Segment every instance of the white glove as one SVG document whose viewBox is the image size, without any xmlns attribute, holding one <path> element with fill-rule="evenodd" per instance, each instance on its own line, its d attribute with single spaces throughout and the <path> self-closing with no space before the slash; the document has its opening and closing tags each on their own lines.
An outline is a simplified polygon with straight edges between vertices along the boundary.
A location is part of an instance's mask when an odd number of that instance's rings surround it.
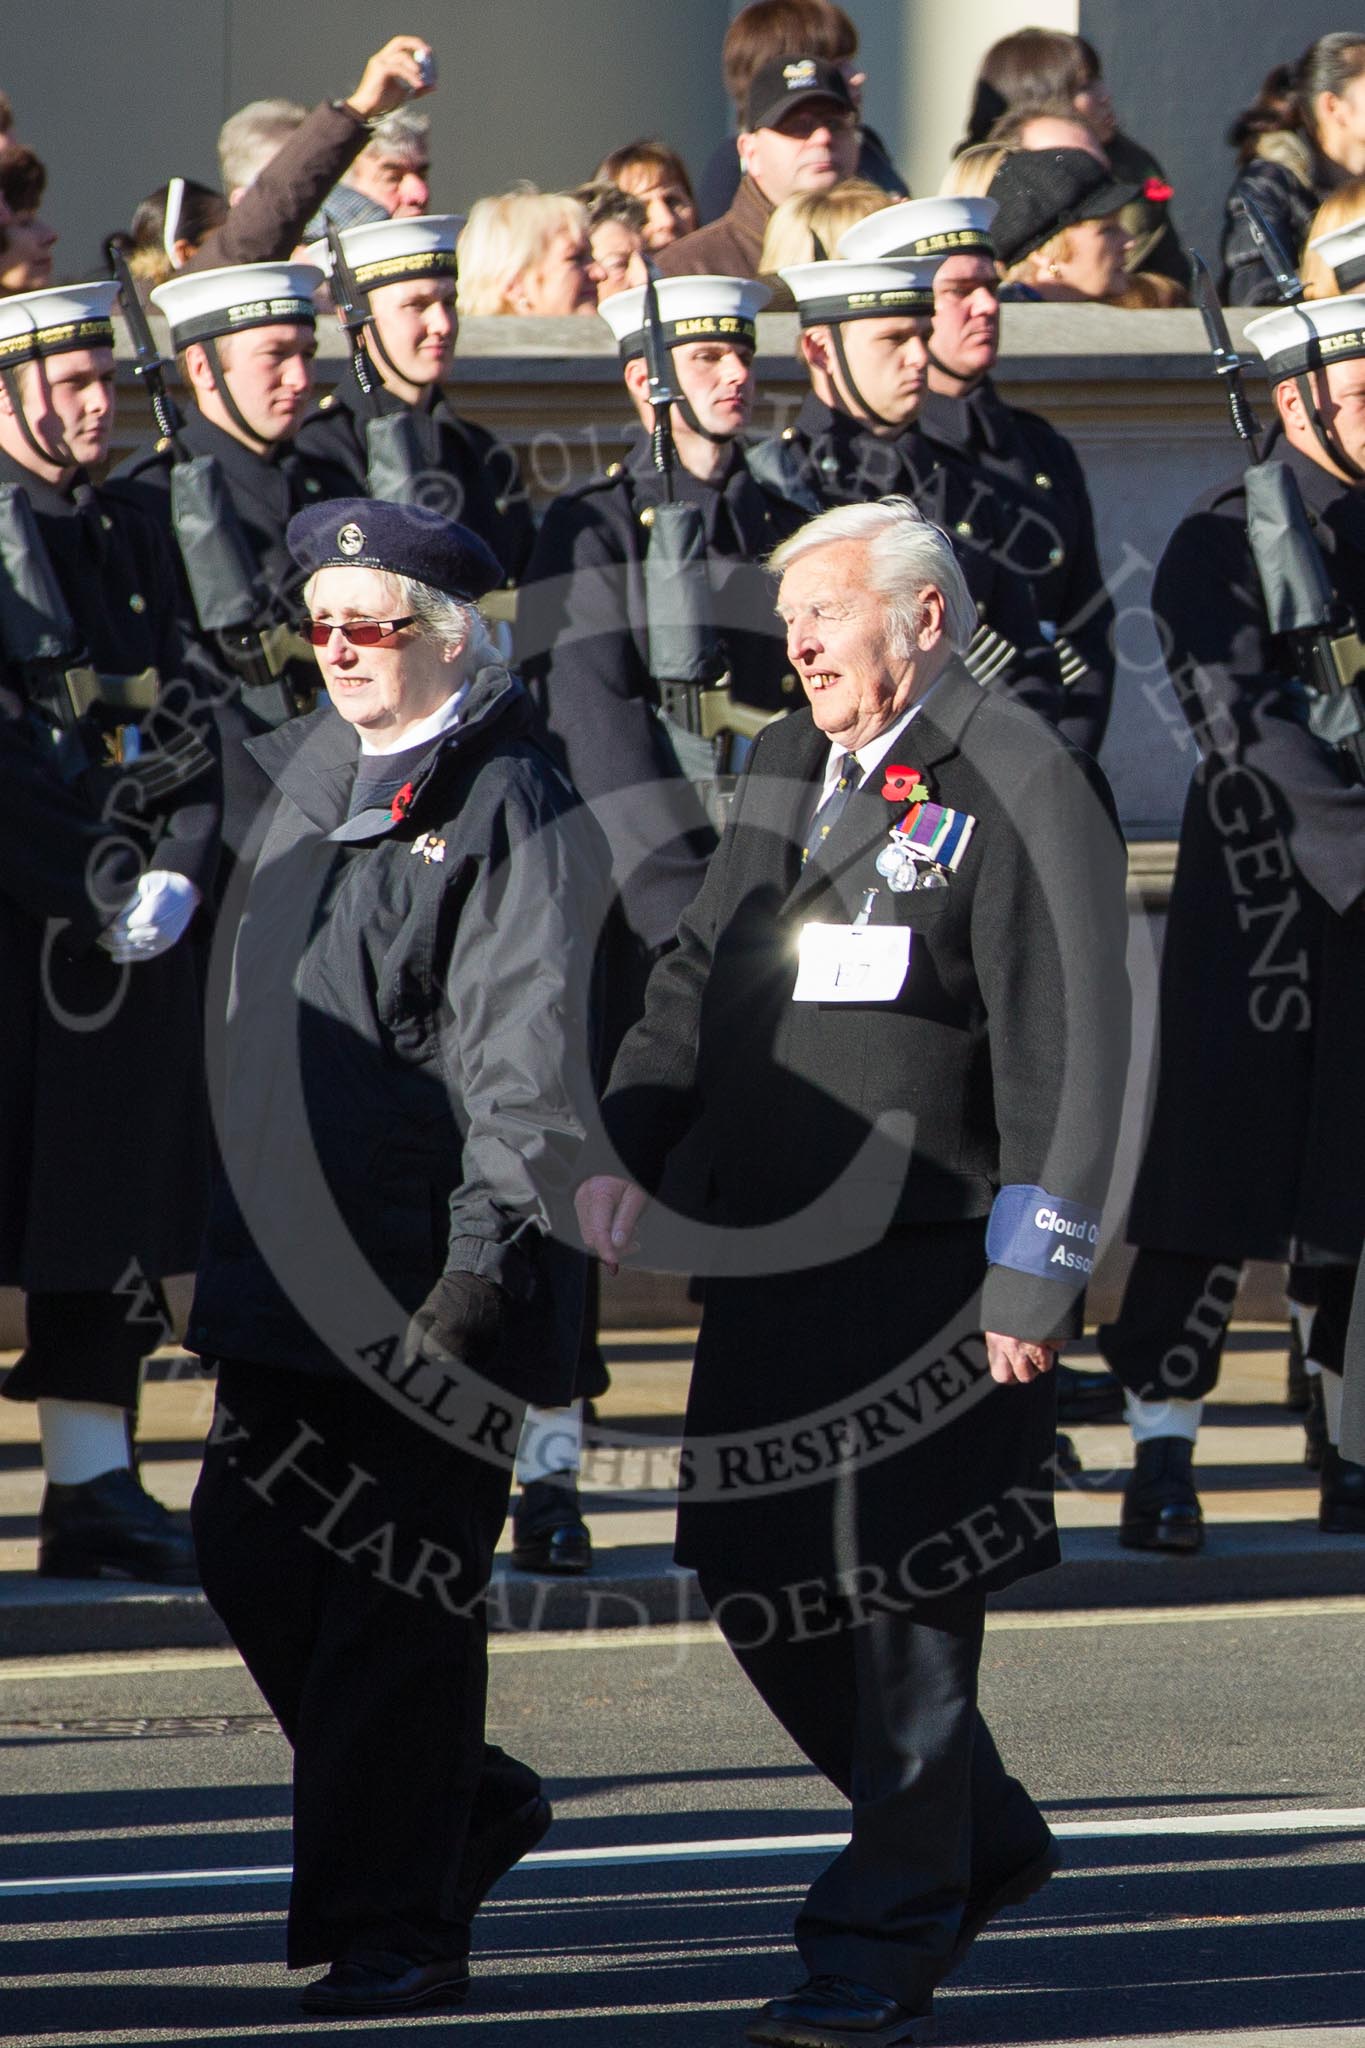
<svg viewBox="0 0 1365 2048">
<path fill-rule="evenodd" d="M 119 964 L 140 963 L 154 959 L 171 948 L 185 932 L 200 901 L 202 893 L 190 879 L 172 870 L 154 869 L 140 876 L 134 895 L 97 941 Z"/>
</svg>

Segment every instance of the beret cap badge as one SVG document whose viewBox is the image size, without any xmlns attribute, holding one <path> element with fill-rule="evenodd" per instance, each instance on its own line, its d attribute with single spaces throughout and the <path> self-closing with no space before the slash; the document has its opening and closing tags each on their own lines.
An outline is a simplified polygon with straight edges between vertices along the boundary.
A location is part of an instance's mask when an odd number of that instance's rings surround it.
<svg viewBox="0 0 1365 2048">
<path fill-rule="evenodd" d="M 363 551 L 365 544 L 365 535 L 359 526 L 353 522 L 348 522 L 338 530 L 336 545 L 340 553 L 349 556 L 355 556 Z"/>
</svg>

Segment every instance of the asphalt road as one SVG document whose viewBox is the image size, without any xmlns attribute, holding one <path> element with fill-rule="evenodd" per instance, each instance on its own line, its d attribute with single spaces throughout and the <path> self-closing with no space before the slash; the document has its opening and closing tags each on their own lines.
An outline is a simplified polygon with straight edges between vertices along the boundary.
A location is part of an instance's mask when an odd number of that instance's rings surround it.
<svg viewBox="0 0 1365 2048">
<path fill-rule="evenodd" d="M 1003 1616 L 988 1637 L 983 1701 L 1006 1756 L 1065 1830 L 1068 1868 L 1042 1895 L 989 1931 L 938 2005 L 944 2044 L 1113 2040 L 1323 2048 L 1365 2041 L 1365 1788 L 1362 1784 L 1365 1599 L 1154 1615 Z M 493 1656 L 492 1731 L 544 1771 L 559 1815 L 542 1860 L 509 1876 L 479 1919 L 476 1984 L 463 2015 L 348 2024 L 396 2044 L 457 2028 L 488 2048 L 704 2048 L 741 2041 L 744 2015 L 800 1975 L 787 1934 L 795 1904 L 828 1849 L 754 1845 L 842 1830 L 846 1812 L 785 1741 L 704 1629 L 637 1637 L 510 1639 Z M 231 1885 L 203 1872 L 266 1872 L 288 1863 L 289 1754 L 243 1671 L 218 1652 L 189 1652 L 0 1667 L 0 2040 L 30 2044 L 314 2042 L 338 2038 L 335 2024 L 304 2020 L 279 1960 L 284 1885 L 269 1874 Z M 110 1888 L 33 1890 L 102 1876 Z"/>
</svg>

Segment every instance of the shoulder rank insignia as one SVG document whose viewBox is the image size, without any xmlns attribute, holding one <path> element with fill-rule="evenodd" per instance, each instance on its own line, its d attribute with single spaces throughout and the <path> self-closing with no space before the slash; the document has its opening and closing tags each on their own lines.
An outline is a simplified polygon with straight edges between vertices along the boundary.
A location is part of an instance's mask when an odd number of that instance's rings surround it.
<svg viewBox="0 0 1365 2048">
<path fill-rule="evenodd" d="M 446 840 L 431 833 L 422 833 L 412 843 L 410 849 L 411 854 L 420 855 L 427 864 L 444 862 L 446 850 Z"/>
</svg>

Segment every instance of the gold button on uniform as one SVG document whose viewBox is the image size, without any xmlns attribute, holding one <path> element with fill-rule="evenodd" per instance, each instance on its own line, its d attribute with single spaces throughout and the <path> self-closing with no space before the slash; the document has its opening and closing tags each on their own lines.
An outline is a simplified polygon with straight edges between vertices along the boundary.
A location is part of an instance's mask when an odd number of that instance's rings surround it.
<svg viewBox="0 0 1365 2048">
<path fill-rule="evenodd" d="M 956 523 L 953 531 L 965 537 L 971 537 L 973 530 L 969 521 L 961 520 Z"/>
<path fill-rule="evenodd" d="M 1052 486 L 1052 480 L 1047 473 L 1040 472 L 1035 474 L 1034 482 L 1037 487 L 1044 489 L 1050 489 Z"/>
<path fill-rule="evenodd" d="M 647 506 L 641 510 L 638 516 L 641 527 L 651 528 L 655 521 L 655 508 Z"/>
<path fill-rule="evenodd" d="M 780 684 L 781 691 L 785 695 L 795 694 L 798 686 L 795 674 L 788 672 L 782 676 Z"/>
<path fill-rule="evenodd" d="M 143 614 L 146 610 L 146 599 L 139 593 L 135 592 L 129 595 L 129 607 L 136 614 Z"/>
<path fill-rule="evenodd" d="M 619 476 L 622 472 L 623 465 L 618 461 L 613 461 L 606 469 L 605 474 L 608 479 L 614 479 Z"/>
</svg>

